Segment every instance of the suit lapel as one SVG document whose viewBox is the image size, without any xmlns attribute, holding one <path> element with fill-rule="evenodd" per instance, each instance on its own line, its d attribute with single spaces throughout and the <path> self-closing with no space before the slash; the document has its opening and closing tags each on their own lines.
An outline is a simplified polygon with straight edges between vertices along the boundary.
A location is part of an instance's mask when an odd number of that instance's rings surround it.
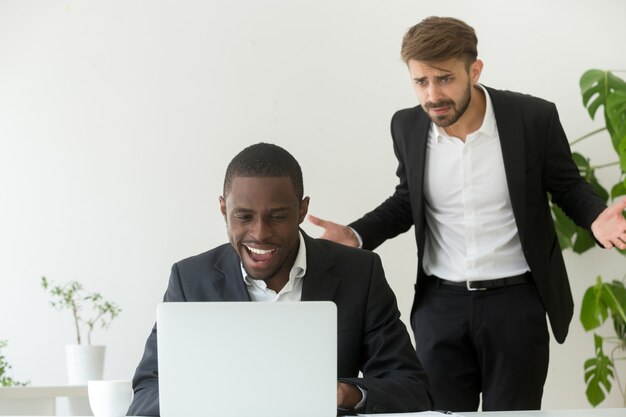
<svg viewBox="0 0 626 417">
<path fill-rule="evenodd" d="M 219 275 L 212 280 L 213 290 L 220 300 L 227 301 L 250 301 L 250 297 L 245 286 L 241 270 L 241 265 L 239 257 L 233 249 L 229 247 L 224 252 L 221 258 L 216 262 L 215 267 Z"/>
<path fill-rule="evenodd" d="M 302 292 L 302 301 L 324 301 L 333 300 L 338 287 L 338 279 L 328 272 L 335 263 L 334 257 L 318 242 L 302 232 L 306 246 L 307 270 L 304 278 Z"/>
<path fill-rule="evenodd" d="M 525 161 L 524 130 L 523 121 L 519 109 L 513 107 L 511 100 L 507 100 L 503 97 L 501 92 L 486 87 L 489 93 L 492 103 L 501 145 L 508 188 L 511 202 L 521 242 L 524 247 L 525 241 L 525 203 L 526 199 L 525 190 Z"/>
</svg>

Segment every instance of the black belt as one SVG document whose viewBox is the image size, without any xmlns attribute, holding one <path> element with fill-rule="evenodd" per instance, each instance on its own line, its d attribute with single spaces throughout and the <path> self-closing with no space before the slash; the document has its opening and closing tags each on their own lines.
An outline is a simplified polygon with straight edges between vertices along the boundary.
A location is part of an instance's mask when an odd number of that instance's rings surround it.
<svg viewBox="0 0 626 417">
<path fill-rule="evenodd" d="M 429 277 L 440 285 L 466 289 L 469 291 L 475 291 L 499 288 L 529 283 L 531 279 L 530 271 L 523 274 L 515 276 L 490 280 L 461 281 L 461 282 L 442 279 L 433 275 Z"/>
</svg>

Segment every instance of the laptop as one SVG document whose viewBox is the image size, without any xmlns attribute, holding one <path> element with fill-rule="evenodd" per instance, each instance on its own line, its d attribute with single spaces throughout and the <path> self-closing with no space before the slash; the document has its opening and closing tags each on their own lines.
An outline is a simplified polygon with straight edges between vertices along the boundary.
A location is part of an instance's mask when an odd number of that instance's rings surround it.
<svg viewBox="0 0 626 417">
<path fill-rule="evenodd" d="M 337 319 L 336 306 L 331 302 L 167 302 L 157 306 L 157 329 L 160 411 L 162 417 L 212 416 L 227 417 L 294 417 L 336 417 L 337 379 Z"/>
</svg>

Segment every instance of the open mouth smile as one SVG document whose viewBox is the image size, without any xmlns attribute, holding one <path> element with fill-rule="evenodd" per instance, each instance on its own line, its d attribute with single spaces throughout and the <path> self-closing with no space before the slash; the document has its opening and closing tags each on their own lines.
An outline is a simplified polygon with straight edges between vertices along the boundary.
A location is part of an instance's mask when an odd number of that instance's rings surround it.
<svg viewBox="0 0 626 417">
<path fill-rule="evenodd" d="M 264 249 L 256 248 L 243 244 L 246 249 L 249 256 L 254 262 L 266 262 L 270 260 L 276 251 L 276 248 L 272 249 Z"/>
</svg>

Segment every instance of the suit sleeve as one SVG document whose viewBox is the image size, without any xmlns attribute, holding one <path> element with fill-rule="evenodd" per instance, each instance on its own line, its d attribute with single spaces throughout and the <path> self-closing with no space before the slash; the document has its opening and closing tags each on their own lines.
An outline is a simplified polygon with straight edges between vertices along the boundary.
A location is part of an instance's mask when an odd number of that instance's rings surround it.
<svg viewBox="0 0 626 417">
<path fill-rule="evenodd" d="M 363 249 L 373 250 L 385 241 L 409 230 L 413 223 L 412 213 L 405 167 L 405 152 L 401 150 L 398 142 L 404 132 L 398 119 L 398 112 L 392 117 L 391 128 L 391 133 L 393 140 L 394 153 L 398 161 L 396 175 L 399 180 L 394 193 L 376 208 L 349 225 L 358 232 L 363 240 Z"/>
<path fill-rule="evenodd" d="M 559 119 L 556 107 L 551 105 L 550 119 L 548 124 L 547 141 L 545 149 L 543 172 L 542 177 L 547 191 L 551 193 L 553 202 L 557 204 L 577 225 L 590 231 L 591 225 L 596 218 L 606 207 L 605 203 L 595 192 L 589 183 L 581 177 L 577 166 L 573 161 L 568 141 Z"/>
<path fill-rule="evenodd" d="M 146 342 L 144 353 L 133 378 L 133 383 L 134 397 L 129 409 L 127 415 L 132 416 L 159 416 L 158 360 L 157 343 L 157 329 L 155 324 Z M 174 301 L 186 301 L 180 282 L 177 265 L 175 264 L 172 268 L 169 283 L 163 300 L 167 302 Z"/>
<path fill-rule="evenodd" d="M 364 322 L 364 330 L 361 351 L 361 362 L 362 378 L 345 378 L 339 379 L 362 387 L 368 391 L 364 410 L 359 410 L 360 413 L 407 412 L 429 410 L 432 406 L 426 373 L 421 366 L 412 345 L 406 328 L 401 320 L 395 297 L 385 278 L 380 258 L 374 254 Z"/>
</svg>

